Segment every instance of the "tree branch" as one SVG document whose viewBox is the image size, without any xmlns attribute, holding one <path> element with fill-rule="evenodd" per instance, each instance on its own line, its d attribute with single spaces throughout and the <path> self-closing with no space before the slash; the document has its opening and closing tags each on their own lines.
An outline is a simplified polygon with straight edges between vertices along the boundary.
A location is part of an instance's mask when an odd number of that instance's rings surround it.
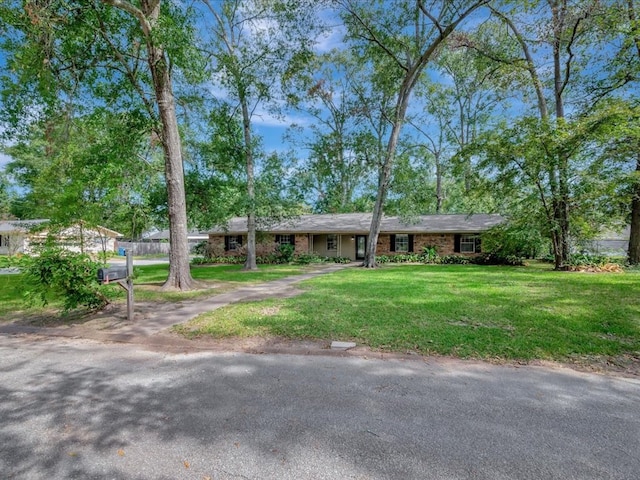
<svg viewBox="0 0 640 480">
<path fill-rule="evenodd" d="M 118 0 L 100 0 L 104 3 L 124 11 L 132 15 L 139 21 L 145 36 L 149 39 L 151 36 L 152 26 L 143 12 L 128 1 Z M 154 7 L 158 5 L 159 0 L 152 0 L 150 4 Z"/>
</svg>

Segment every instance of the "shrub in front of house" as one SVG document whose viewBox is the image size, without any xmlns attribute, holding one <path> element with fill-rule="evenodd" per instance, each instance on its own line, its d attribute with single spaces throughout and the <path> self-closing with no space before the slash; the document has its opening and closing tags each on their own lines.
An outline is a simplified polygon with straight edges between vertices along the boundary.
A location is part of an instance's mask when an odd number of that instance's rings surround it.
<svg viewBox="0 0 640 480">
<path fill-rule="evenodd" d="M 68 311 L 80 307 L 96 310 L 102 308 L 108 304 L 108 299 L 102 291 L 102 287 L 97 280 L 97 271 L 102 266 L 99 262 L 93 261 L 88 254 L 75 253 L 57 247 L 44 247 L 37 256 L 30 257 L 24 268 L 25 296 L 29 302 L 46 305 L 51 297 L 60 297 L 63 301 L 64 310 Z"/>
<path fill-rule="evenodd" d="M 518 266 L 524 266 L 525 264 L 523 258 L 515 255 L 503 255 L 495 253 L 486 253 L 470 259 L 471 263 L 479 265 L 495 265 Z"/>
<path fill-rule="evenodd" d="M 277 249 L 276 252 L 279 262 L 277 263 L 291 263 L 294 257 L 295 249 L 294 245 L 288 244 L 280 244 Z"/>
<path fill-rule="evenodd" d="M 465 265 L 471 263 L 471 258 L 460 255 L 446 255 L 438 258 L 437 263 L 444 264 L 450 264 Z"/>
</svg>

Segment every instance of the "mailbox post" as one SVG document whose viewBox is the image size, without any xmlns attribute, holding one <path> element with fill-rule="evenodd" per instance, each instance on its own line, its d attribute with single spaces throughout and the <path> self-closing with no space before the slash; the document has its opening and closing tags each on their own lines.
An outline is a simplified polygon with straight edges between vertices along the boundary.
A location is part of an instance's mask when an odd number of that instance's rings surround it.
<svg viewBox="0 0 640 480">
<path fill-rule="evenodd" d="M 127 321 L 133 321 L 134 313 L 133 273 L 133 268 L 132 249 L 126 249 L 126 261 L 127 277 L 126 281 L 127 287 Z"/>
<path fill-rule="evenodd" d="M 98 270 L 98 282 L 105 283 L 116 282 L 127 291 L 127 320 L 132 322 L 134 314 L 133 274 L 133 266 L 132 251 L 128 248 L 126 251 L 126 267 L 114 267 L 102 268 Z"/>
</svg>

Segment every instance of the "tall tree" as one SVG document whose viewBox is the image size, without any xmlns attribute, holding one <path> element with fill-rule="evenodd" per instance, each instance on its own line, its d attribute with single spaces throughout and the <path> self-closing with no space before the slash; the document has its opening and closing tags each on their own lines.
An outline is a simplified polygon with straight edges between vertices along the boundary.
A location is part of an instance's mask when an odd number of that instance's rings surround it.
<svg viewBox="0 0 640 480">
<path fill-rule="evenodd" d="M 171 247 L 168 279 L 162 289 L 172 289 L 187 290 L 193 287 L 193 280 L 190 273 L 187 219 L 181 142 L 176 113 L 176 106 L 172 82 L 172 64 L 163 42 L 163 24 L 161 16 L 162 0 L 141 0 L 139 7 L 127 1 L 119 0 L 102 0 L 106 4 L 126 12 L 138 22 L 146 50 L 148 67 L 151 74 L 154 99 L 160 125 L 154 129 L 162 146 L 165 162 L 165 180 L 167 188 L 170 240 Z M 137 88 L 141 87 L 135 78 L 135 72 L 127 72 Z M 123 68 L 129 67 L 129 63 L 124 58 L 121 63 Z"/>
<path fill-rule="evenodd" d="M 308 66 L 306 74 L 300 74 L 288 80 L 288 101 L 295 109 L 311 116 L 314 120 L 307 129 L 309 135 L 303 135 L 300 126 L 292 127 L 292 137 L 297 136 L 297 143 L 310 153 L 297 174 L 298 186 L 307 195 L 313 195 L 313 209 L 319 213 L 340 213 L 351 212 L 358 208 L 357 199 L 366 191 L 376 165 L 375 157 L 369 153 L 371 136 L 367 127 L 368 112 L 372 110 L 371 99 L 362 93 L 368 72 L 345 51 L 334 50 L 318 56 Z"/>
<path fill-rule="evenodd" d="M 278 85 L 283 74 L 293 75 L 298 63 L 309 57 L 314 38 L 314 32 L 317 19 L 314 15 L 313 4 L 305 2 L 288 2 L 280 0 L 229 0 L 217 1 L 203 0 L 211 17 L 211 42 L 210 51 L 216 76 L 227 93 L 237 104 L 242 120 L 247 189 L 247 225 L 248 229 L 246 270 L 256 270 L 256 187 L 255 183 L 256 155 L 252 120 L 258 108 L 265 107 L 277 97 Z"/>
<path fill-rule="evenodd" d="M 2 78 L 4 86 L 4 105 L 11 105 L 5 113 L 18 123 L 36 116 L 59 118 L 54 113 L 65 112 L 67 122 L 80 112 L 102 105 L 115 111 L 143 107 L 148 115 L 153 136 L 164 153 L 171 245 L 169 276 L 163 288 L 187 290 L 193 286 L 189 266 L 183 169 L 172 79 L 177 65 L 192 61 L 190 73 L 198 70 L 194 64 L 193 32 L 183 11 L 172 2 L 157 0 L 142 0 L 138 3 L 121 0 L 70 1 L 54 0 L 46 3 L 28 0 L 22 9 L 21 1 L 5 2 L 0 11 L 9 33 L 2 47 L 7 54 L 8 74 Z"/>
<path fill-rule="evenodd" d="M 364 4 L 355 0 L 340 0 L 344 20 L 347 26 L 349 39 L 365 61 L 369 61 L 376 65 L 377 74 L 374 80 L 380 88 L 395 92 L 396 101 L 393 113 L 388 119 L 391 129 L 384 158 L 379 171 L 377 196 L 373 211 L 364 266 L 371 268 L 376 266 L 375 255 L 383 211 L 392 173 L 396 150 L 414 88 L 438 48 L 460 25 L 489 0 L 464 1 L 460 0 L 377 1 Z"/>
<path fill-rule="evenodd" d="M 627 0 L 616 6 L 620 7 L 613 14 L 613 22 L 619 25 L 626 25 L 624 36 L 625 40 L 620 51 L 616 57 L 618 76 L 620 83 L 631 81 L 637 86 L 640 76 L 640 3 L 636 0 Z M 630 217 L 630 237 L 628 251 L 628 262 L 633 265 L 640 265 L 640 148 L 636 148 L 630 157 L 635 163 L 635 173 L 632 185 L 632 195 Z M 622 11 L 626 14 L 623 22 L 617 22 L 617 14 Z M 637 93 L 634 99 L 638 99 Z"/>
<path fill-rule="evenodd" d="M 547 221 L 546 229 L 552 241 L 556 269 L 562 269 L 566 265 L 570 251 L 572 196 L 572 167 L 580 168 L 581 155 L 590 142 L 577 116 L 586 113 L 579 100 L 586 98 L 589 82 L 584 79 L 585 66 L 592 62 L 591 69 L 597 69 L 594 44 L 596 40 L 591 19 L 598 6 L 598 1 L 542 0 L 531 3 L 526 9 L 519 5 L 515 7 L 491 8 L 494 14 L 504 26 L 503 30 L 486 31 L 483 40 L 469 40 L 467 46 L 478 50 L 497 62 L 509 65 L 526 73 L 528 80 L 523 86 L 522 101 L 527 105 L 528 91 L 534 94 L 538 120 L 524 118 L 515 127 L 505 130 L 505 135 L 517 135 L 525 143 L 512 155 L 505 158 L 512 161 L 506 165 L 503 159 L 494 158 L 503 173 L 515 168 L 520 169 L 523 177 L 530 179 L 545 213 Z M 539 150 L 536 156 L 527 148 L 537 141 L 534 137 L 543 142 L 538 145 Z M 572 118 L 567 113 L 567 104 L 576 113 Z M 533 15 L 537 22 L 530 22 Z"/>
</svg>

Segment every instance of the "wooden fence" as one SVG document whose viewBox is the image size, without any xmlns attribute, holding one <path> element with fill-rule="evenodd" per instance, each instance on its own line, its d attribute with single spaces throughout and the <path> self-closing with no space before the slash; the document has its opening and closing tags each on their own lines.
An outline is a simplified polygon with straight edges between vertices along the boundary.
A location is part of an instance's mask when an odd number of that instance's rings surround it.
<svg viewBox="0 0 640 480">
<path fill-rule="evenodd" d="M 164 254 L 168 255 L 170 250 L 170 243 L 144 242 L 117 242 L 117 247 L 116 251 L 121 248 L 128 249 L 132 249 L 133 255 L 137 256 L 146 255 L 151 255 Z"/>
</svg>

